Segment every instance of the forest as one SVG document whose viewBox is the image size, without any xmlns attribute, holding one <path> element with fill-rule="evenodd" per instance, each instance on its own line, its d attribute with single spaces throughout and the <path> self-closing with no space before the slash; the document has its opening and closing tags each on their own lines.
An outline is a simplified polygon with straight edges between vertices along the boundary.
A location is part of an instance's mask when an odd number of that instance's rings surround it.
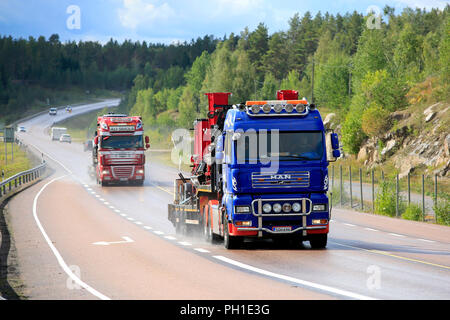
<svg viewBox="0 0 450 320">
<path fill-rule="evenodd" d="M 26 108 L 27 102 L 39 98 L 39 91 L 35 85 L 57 89 L 64 86 L 79 86 L 87 89 L 98 88 L 126 91 L 121 107 L 123 111 L 142 115 L 147 128 L 191 127 L 196 118 L 205 116 L 207 108 L 206 92 L 233 92 L 232 103 L 255 99 L 274 99 L 277 89 L 294 89 L 319 107 L 335 113 L 343 127 L 341 133 L 345 152 L 356 154 L 362 142 L 369 137 L 380 135 L 390 128 L 389 114 L 406 107 L 411 101 L 411 91 L 416 89 L 417 85 L 428 79 L 433 86 L 433 94 L 437 100 L 443 101 L 449 98 L 450 60 L 450 33 L 449 6 L 442 10 L 434 9 L 430 10 L 406 8 L 401 12 L 395 12 L 394 8 L 386 6 L 377 24 L 373 24 L 374 15 L 366 15 L 356 12 L 336 15 L 318 13 L 292 14 L 287 30 L 270 34 L 266 25 L 262 22 L 252 31 L 246 28 L 238 35 L 233 33 L 221 39 L 208 36 L 177 45 L 168 45 L 126 42 L 119 44 L 113 40 L 104 45 L 93 42 L 61 43 L 57 35 L 44 39 L 15 40 L 8 37 L 0 38 L 0 101 L 1 115 Z"/>
<path fill-rule="evenodd" d="M 66 91 L 71 88 L 92 91 L 98 89 L 103 89 L 122 92 L 130 89 L 136 76 L 144 73 L 148 78 L 147 84 L 158 90 L 166 88 L 176 88 L 185 84 L 184 75 L 198 56 L 204 52 L 213 53 L 219 40 L 211 36 L 205 36 L 196 40 L 175 45 L 154 44 L 126 41 L 120 44 L 112 39 L 107 43 L 103 45 L 97 42 L 87 41 L 61 43 L 58 35 L 54 34 L 47 39 L 42 36 L 37 39 L 30 37 L 26 39 L 14 39 L 10 36 L 0 36 L 0 117 L 7 121 L 14 120 L 35 104 L 45 101 L 59 91 Z"/>
</svg>

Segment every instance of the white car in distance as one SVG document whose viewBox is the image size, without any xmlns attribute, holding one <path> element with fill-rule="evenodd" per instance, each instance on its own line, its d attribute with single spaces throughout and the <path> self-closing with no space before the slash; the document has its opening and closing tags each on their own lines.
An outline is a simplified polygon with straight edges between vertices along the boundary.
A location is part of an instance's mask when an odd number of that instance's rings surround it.
<svg viewBox="0 0 450 320">
<path fill-rule="evenodd" d="M 61 142 L 66 142 L 71 143 L 71 138 L 70 134 L 62 134 L 59 140 Z"/>
</svg>

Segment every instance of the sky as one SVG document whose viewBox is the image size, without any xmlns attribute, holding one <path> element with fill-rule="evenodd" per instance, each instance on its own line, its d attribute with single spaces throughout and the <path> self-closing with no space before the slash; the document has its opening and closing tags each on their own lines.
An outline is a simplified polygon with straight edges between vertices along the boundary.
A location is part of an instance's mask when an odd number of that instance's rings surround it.
<svg viewBox="0 0 450 320">
<path fill-rule="evenodd" d="M 371 7 L 376 13 L 377 8 L 381 11 L 385 5 L 391 6 L 399 13 L 406 7 L 431 9 L 436 8 L 442 9 L 450 2 L 442 0 L 334 0 L 330 1 L 312 0 L 280 0 L 276 1 L 264 0 L 0 0 L 0 35 L 10 35 L 16 38 L 23 38 L 45 36 L 46 38 L 55 33 L 59 34 L 61 41 L 86 41 L 90 40 L 105 43 L 111 38 L 121 42 L 127 39 L 134 41 L 169 44 L 187 41 L 208 35 L 213 35 L 220 38 L 233 32 L 238 35 L 246 26 L 252 32 L 261 21 L 267 26 L 270 34 L 287 29 L 289 20 L 296 12 L 301 16 L 308 10 L 314 15 L 318 13 L 344 14 L 355 11 L 365 14 L 369 12 Z"/>
</svg>

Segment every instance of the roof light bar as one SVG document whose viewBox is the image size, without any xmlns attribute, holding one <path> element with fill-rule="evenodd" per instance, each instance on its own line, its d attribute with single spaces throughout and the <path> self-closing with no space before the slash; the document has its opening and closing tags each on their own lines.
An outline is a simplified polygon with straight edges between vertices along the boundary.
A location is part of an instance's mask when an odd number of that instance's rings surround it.
<svg viewBox="0 0 450 320">
<path fill-rule="evenodd" d="M 248 101 L 246 104 L 246 113 L 250 116 L 305 116 L 309 114 L 310 110 L 314 110 L 314 105 L 309 104 L 306 99 L 302 100 L 287 100 L 283 101 L 279 100 L 267 101 Z"/>
</svg>

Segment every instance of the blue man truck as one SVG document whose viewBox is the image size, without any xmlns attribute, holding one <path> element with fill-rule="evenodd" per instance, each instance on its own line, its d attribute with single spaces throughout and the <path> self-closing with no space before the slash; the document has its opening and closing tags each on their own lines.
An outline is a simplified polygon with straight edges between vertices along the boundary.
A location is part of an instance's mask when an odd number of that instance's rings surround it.
<svg viewBox="0 0 450 320">
<path fill-rule="evenodd" d="M 189 178 L 180 173 L 174 184 L 174 203 L 168 205 L 168 217 L 179 233 L 185 234 L 194 229 L 200 230 L 208 242 L 216 238 L 223 239 L 225 248 L 232 249 L 239 247 L 245 238 L 259 238 L 288 239 L 298 242 L 309 241 L 312 248 L 326 248 L 332 202 L 326 197 L 329 185 L 328 164 L 341 156 L 337 134 L 325 130 L 319 111 L 304 98 L 299 101 L 297 90 L 279 90 L 277 94 L 277 100 L 253 101 L 235 105 L 228 105 L 229 93 L 208 93 L 209 110 L 207 119 L 199 119 L 194 122 L 194 150 L 192 158 L 192 171 Z"/>
</svg>

